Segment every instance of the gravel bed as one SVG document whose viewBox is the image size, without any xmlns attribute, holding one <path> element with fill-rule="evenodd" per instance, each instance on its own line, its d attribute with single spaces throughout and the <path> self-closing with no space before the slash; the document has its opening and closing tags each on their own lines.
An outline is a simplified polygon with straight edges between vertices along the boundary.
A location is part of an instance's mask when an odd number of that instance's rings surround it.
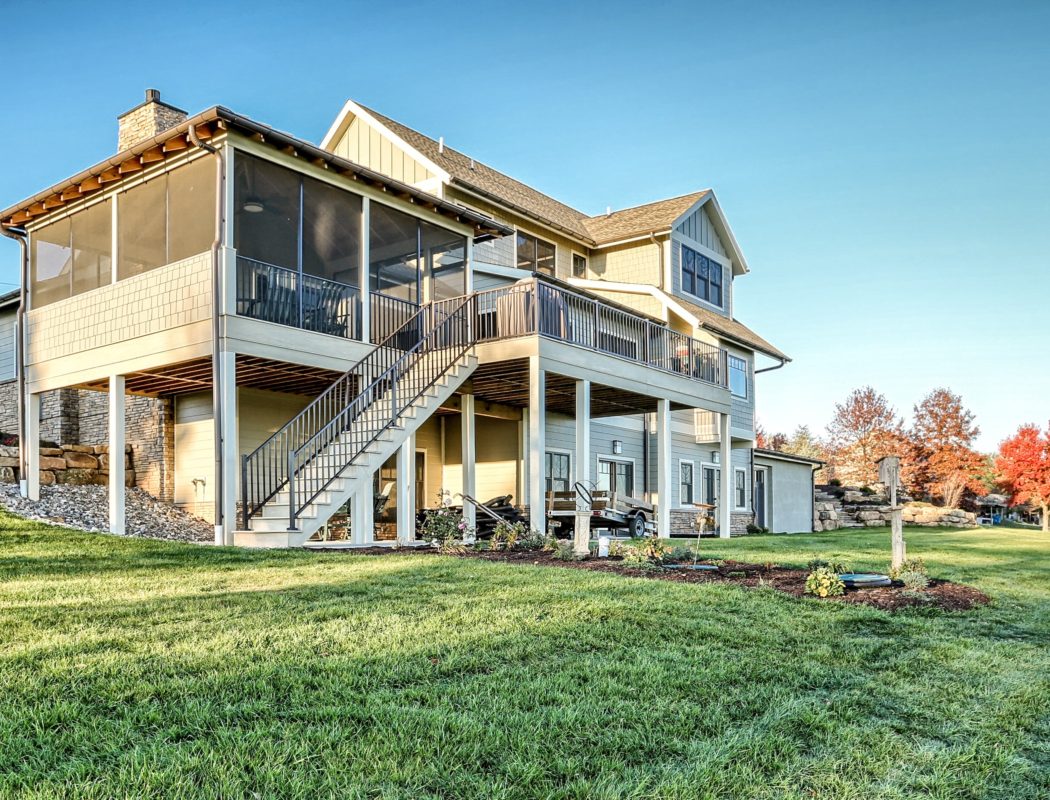
<svg viewBox="0 0 1050 800">
<path fill-rule="evenodd" d="M 0 505 L 16 515 L 33 520 L 53 523 L 88 532 L 108 532 L 108 491 L 106 486 L 77 486 L 71 485 L 41 486 L 41 500 L 36 502 L 21 498 L 16 484 L 0 484 Z M 126 495 L 126 536 L 196 543 L 214 543 L 214 529 L 210 523 L 157 500 L 139 489 L 128 489 Z"/>
</svg>

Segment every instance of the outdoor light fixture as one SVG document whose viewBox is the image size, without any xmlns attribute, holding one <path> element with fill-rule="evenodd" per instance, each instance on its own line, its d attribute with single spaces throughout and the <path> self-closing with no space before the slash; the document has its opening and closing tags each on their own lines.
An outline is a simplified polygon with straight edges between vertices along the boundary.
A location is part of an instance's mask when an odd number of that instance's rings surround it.
<svg viewBox="0 0 1050 800">
<path fill-rule="evenodd" d="M 264 205 L 261 200 L 253 199 L 247 199 L 241 208 L 246 212 L 251 213 L 261 213 L 264 209 Z"/>
<path fill-rule="evenodd" d="M 623 450 L 623 444 L 621 440 L 613 440 L 612 445 L 613 454 L 617 455 L 622 454 Z"/>
</svg>

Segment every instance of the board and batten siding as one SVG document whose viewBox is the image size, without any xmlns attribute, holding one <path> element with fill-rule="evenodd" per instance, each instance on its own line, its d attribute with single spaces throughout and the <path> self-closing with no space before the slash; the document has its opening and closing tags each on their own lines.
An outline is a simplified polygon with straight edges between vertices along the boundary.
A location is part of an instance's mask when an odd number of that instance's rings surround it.
<svg viewBox="0 0 1050 800">
<path fill-rule="evenodd" d="M 704 206 L 677 224 L 672 233 L 671 254 L 671 293 L 689 301 L 727 316 L 732 315 L 732 295 L 733 285 L 732 262 L 710 219 Z M 713 253 L 720 257 L 723 262 L 723 308 L 719 308 L 693 295 L 683 291 L 681 270 L 683 245 L 699 251 L 709 256 Z"/>
<path fill-rule="evenodd" d="M 13 309 L 0 311 L 0 382 L 12 380 L 16 377 L 15 368 L 15 335 L 16 311 Z"/>
<path fill-rule="evenodd" d="M 336 142 L 333 151 L 336 155 L 361 165 L 406 184 L 415 185 L 434 179 L 435 175 L 401 148 L 397 146 L 387 137 L 359 118 L 354 117 L 341 138 Z"/>
</svg>

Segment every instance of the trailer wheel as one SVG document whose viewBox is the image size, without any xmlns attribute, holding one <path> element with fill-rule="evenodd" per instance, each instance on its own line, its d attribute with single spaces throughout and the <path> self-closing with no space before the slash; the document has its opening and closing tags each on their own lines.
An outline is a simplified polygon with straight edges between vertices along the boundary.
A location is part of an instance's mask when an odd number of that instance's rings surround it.
<svg viewBox="0 0 1050 800">
<path fill-rule="evenodd" d="M 638 513 L 628 518 L 628 533 L 631 538 L 642 538 L 645 534 L 645 525 L 646 521 L 644 513 Z"/>
</svg>

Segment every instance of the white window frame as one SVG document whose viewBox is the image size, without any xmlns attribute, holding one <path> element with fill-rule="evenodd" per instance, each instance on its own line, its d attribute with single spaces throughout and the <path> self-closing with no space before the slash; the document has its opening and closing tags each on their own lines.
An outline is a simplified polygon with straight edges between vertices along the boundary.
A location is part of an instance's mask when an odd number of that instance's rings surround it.
<svg viewBox="0 0 1050 800">
<path fill-rule="evenodd" d="M 715 477 L 714 497 L 711 504 L 717 506 L 719 502 L 721 474 L 721 464 L 714 462 L 700 462 L 699 480 L 701 495 L 700 503 L 707 503 L 703 496 L 704 486 L 704 472 L 705 468 L 709 468 L 714 471 Z"/>
<path fill-rule="evenodd" d="M 545 447 L 544 452 L 544 492 L 546 492 L 546 453 L 562 455 L 567 455 L 569 459 L 569 466 L 568 470 L 569 478 L 569 489 L 571 490 L 574 480 L 574 452 L 570 449 L 555 447 Z"/>
<path fill-rule="evenodd" d="M 597 453 L 595 464 L 595 483 L 597 484 L 599 462 L 603 460 L 631 464 L 632 468 L 632 477 L 631 496 L 638 497 L 638 483 L 639 477 L 635 458 L 618 455 L 601 453 Z"/>
<path fill-rule="evenodd" d="M 747 511 L 747 470 L 743 468 L 737 467 L 734 470 L 734 483 L 733 487 L 734 497 L 734 510 L 739 511 Z M 743 477 L 744 505 L 737 504 L 738 498 L 738 493 L 739 487 L 737 482 L 741 475 Z"/>
<path fill-rule="evenodd" d="M 693 459 L 680 458 L 678 464 L 678 507 L 687 509 L 694 508 L 697 501 L 697 491 L 698 487 L 696 463 Z M 681 492 L 682 482 L 682 464 L 689 464 L 692 469 L 692 504 L 686 504 L 683 500 Z"/>
<path fill-rule="evenodd" d="M 575 250 L 570 250 L 570 273 L 573 278 L 586 279 L 589 271 L 589 259 L 587 255 Z M 584 260 L 584 274 L 579 276 L 575 275 L 575 266 L 572 262 L 577 255 Z M 555 252 L 555 260 L 556 258 L 557 252 Z M 555 247 L 557 250 L 557 246 L 555 242 Z"/>
<path fill-rule="evenodd" d="M 745 400 L 750 399 L 751 373 L 751 367 L 747 358 L 730 352 L 727 355 L 727 370 L 732 398 L 733 397 Z M 732 391 L 732 381 L 731 377 L 733 369 L 729 359 L 735 359 L 743 364 L 744 384 L 744 394 L 738 394 Z"/>
</svg>

